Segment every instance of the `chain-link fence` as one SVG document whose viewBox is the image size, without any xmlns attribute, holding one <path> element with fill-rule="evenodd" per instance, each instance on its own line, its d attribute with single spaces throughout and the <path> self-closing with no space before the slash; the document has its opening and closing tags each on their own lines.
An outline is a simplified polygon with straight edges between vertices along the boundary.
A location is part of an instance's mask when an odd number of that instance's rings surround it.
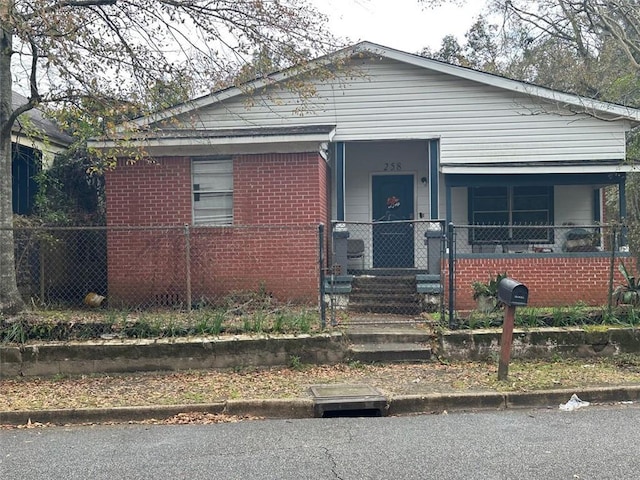
<svg viewBox="0 0 640 480">
<path fill-rule="evenodd" d="M 61 340 L 116 337 L 153 338 L 185 335 L 253 332 L 302 333 L 321 330 L 323 323 L 318 309 L 323 255 L 327 254 L 322 226 L 310 224 L 209 227 L 173 226 L 153 227 L 119 227 L 13 228 L 17 283 L 24 300 L 37 310 L 14 318 L 0 316 L 0 342 L 24 342 L 30 340 Z"/>
<path fill-rule="evenodd" d="M 23 297 L 39 305 L 81 305 L 85 303 L 103 303 L 113 308 L 130 308 L 169 307 L 187 310 L 197 306 L 218 306 L 229 301 L 230 296 L 257 292 L 283 302 L 318 305 L 319 275 L 319 238 L 318 225 L 263 225 L 257 226 L 201 227 L 179 226 L 156 227 L 14 228 L 16 270 L 18 286 Z"/>
<path fill-rule="evenodd" d="M 442 307 L 443 277 L 442 270 L 445 245 L 445 224 L 441 221 L 382 221 L 367 223 L 345 222 L 333 222 L 330 234 L 332 242 L 331 274 L 328 278 L 328 292 L 332 309 L 339 308 L 346 311 L 352 316 L 374 314 L 395 314 L 409 316 L 417 316 L 424 312 L 439 311 Z"/>
<path fill-rule="evenodd" d="M 446 225 L 443 221 L 358 222 L 334 222 L 325 234 L 318 225 L 275 225 L 208 227 L 174 226 L 152 227 L 14 228 L 17 282 L 24 299 L 35 306 L 82 308 L 84 320 L 91 319 L 90 311 L 129 312 L 115 323 L 116 313 L 109 313 L 109 324 L 128 324 L 134 310 L 139 318 L 149 311 L 224 310 L 225 321 L 251 312 L 277 312 L 276 304 L 304 305 L 320 312 L 319 323 L 325 320 L 325 307 L 330 306 L 333 319 L 339 310 L 354 318 L 365 316 L 422 318 L 425 312 L 441 312 L 441 319 L 476 309 L 474 286 L 506 274 L 528 285 L 532 306 L 572 305 L 580 302 L 589 305 L 611 305 L 611 291 L 624 281 L 617 267 L 624 262 L 632 273 L 635 269 L 634 259 L 627 253 L 625 228 L 611 225 L 515 226 Z M 217 313 L 210 313 L 204 323 L 211 322 L 213 331 L 219 330 Z M 258 317 L 256 325 L 261 328 L 264 321 L 275 322 L 274 317 Z M 179 330 L 168 317 L 168 328 Z"/>
<path fill-rule="evenodd" d="M 18 288 L 24 299 L 39 304 L 81 304 L 85 296 L 90 292 L 106 294 L 107 288 L 107 254 L 106 231 L 103 227 L 69 228 L 19 228 L 14 230 L 16 274 Z"/>
<path fill-rule="evenodd" d="M 613 244 L 616 250 L 620 250 L 620 245 L 626 245 L 623 228 L 619 226 L 603 225 L 564 225 L 560 226 L 550 225 L 455 225 L 456 239 L 455 247 L 458 254 L 518 253 L 577 253 L 610 251 Z"/>
</svg>

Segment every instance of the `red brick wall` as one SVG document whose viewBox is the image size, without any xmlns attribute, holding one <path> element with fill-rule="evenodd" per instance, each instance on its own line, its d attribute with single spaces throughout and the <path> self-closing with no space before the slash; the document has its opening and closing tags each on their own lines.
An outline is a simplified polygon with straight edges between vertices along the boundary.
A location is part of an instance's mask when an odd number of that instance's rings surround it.
<svg viewBox="0 0 640 480">
<path fill-rule="evenodd" d="M 303 225 L 235 227 L 223 228 L 201 227 L 192 230 L 191 267 L 192 287 L 194 299 L 212 300 L 233 291 L 256 291 L 263 288 L 279 300 L 306 303 L 315 303 L 318 299 L 319 284 L 318 263 L 318 227 L 314 224 Z"/>
<path fill-rule="evenodd" d="M 328 223 L 329 207 L 327 194 L 328 168 L 325 161 L 317 154 L 295 154 L 247 155 L 234 157 L 234 227 L 192 227 L 190 236 L 192 300 L 215 300 L 232 291 L 265 289 L 280 299 L 315 303 L 318 299 L 318 223 Z M 184 302 L 186 297 L 186 262 L 184 229 L 179 226 L 192 223 L 190 159 L 186 158 L 161 158 L 154 164 L 139 162 L 133 165 L 121 164 L 107 175 L 107 222 L 109 226 L 148 226 L 171 225 L 179 228 L 158 230 L 113 230 L 108 233 L 108 253 L 109 297 L 116 304 L 163 303 Z"/>
<path fill-rule="evenodd" d="M 171 305 L 185 301 L 186 282 L 185 238 L 182 227 L 174 228 L 146 230 L 134 229 L 111 229 L 107 231 L 108 297 L 111 306 L 123 305 L 132 306 L 151 304 Z"/>
<path fill-rule="evenodd" d="M 521 258 L 465 258 L 456 260 L 456 273 L 455 283 L 456 293 L 455 306 L 456 310 L 471 310 L 477 307 L 472 297 L 472 282 L 477 281 L 486 282 L 500 273 L 506 272 L 510 276 L 527 286 L 529 291 L 529 305 L 542 307 L 571 305 L 580 302 L 596 306 L 606 305 L 608 300 L 609 276 L 611 258 L 607 256 L 528 257 Z M 623 280 L 617 268 L 620 259 L 616 259 L 614 271 L 614 286 L 620 284 Z M 625 264 L 630 267 L 634 264 L 632 258 L 624 258 Z M 444 283 L 448 287 L 448 278 Z"/>
<path fill-rule="evenodd" d="M 328 204 L 326 196 L 327 174 L 327 163 L 316 153 L 244 155 L 234 158 L 234 225 L 265 225 L 306 224 L 327 222 Z"/>
<path fill-rule="evenodd" d="M 120 160 L 115 169 L 106 173 L 107 226 L 119 225 L 153 226 L 160 225 L 182 225 L 191 222 L 192 217 L 191 196 L 191 174 L 190 159 L 183 157 L 157 159 L 154 164 L 142 160 L 132 165 Z"/>
</svg>

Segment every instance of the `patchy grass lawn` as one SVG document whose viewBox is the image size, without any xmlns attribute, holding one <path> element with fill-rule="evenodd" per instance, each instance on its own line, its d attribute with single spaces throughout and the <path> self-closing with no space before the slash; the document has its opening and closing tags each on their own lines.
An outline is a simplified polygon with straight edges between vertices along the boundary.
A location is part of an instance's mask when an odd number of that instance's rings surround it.
<svg viewBox="0 0 640 480">
<path fill-rule="evenodd" d="M 527 391 L 558 388 L 571 388 L 636 384 L 640 383 L 640 355 L 626 355 L 614 358 L 557 360 L 559 361 L 511 361 L 509 381 L 503 382 L 497 381 L 497 365 L 492 363 L 472 362 L 372 365 L 356 363 L 327 366 L 294 365 L 297 368 L 257 368 L 227 371 L 194 371 L 178 373 L 88 376 L 74 377 L 4 379 L 0 385 L 0 411 L 183 404 L 207 403 L 229 399 L 307 398 L 309 385 L 332 383 L 365 383 L 378 388 L 385 394 L 393 396 L 409 394 L 440 393 L 460 391 Z"/>
</svg>

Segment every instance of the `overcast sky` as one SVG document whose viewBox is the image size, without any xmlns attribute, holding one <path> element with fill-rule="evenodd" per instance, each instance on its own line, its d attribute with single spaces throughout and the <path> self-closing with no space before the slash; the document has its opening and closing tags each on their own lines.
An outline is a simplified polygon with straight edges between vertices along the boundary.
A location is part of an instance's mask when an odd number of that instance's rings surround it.
<svg viewBox="0 0 640 480">
<path fill-rule="evenodd" d="M 312 0 L 316 7 L 330 16 L 333 34 L 348 38 L 354 41 L 365 40 L 412 53 L 418 52 L 426 46 L 439 48 L 442 37 L 448 34 L 454 34 L 462 40 L 466 32 L 480 12 L 485 2 L 481 0 L 469 0 L 464 8 L 449 5 L 433 9 L 428 9 L 418 3 L 418 0 Z"/>
</svg>

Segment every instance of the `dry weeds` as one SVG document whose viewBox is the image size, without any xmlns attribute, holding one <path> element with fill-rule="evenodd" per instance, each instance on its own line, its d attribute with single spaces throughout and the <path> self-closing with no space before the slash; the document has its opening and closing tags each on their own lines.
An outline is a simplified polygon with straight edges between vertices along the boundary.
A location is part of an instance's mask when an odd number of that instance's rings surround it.
<svg viewBox="0 0 640 480">
<path fill-rule="evenodd" d="M 573 359 L 550 361 L 512 361 L 508 382 L 497 381 L 497 365 L 492 362 L 468 362 L 372 365 L 357 363 L 323 366 L 299 365 L 295 368 L 251 368 L 221 371 L 198 371 L 162 373 L 43 378 L 4 379 L 0 385 L 0 411 L 165 405 L 208 403 L 233 399 L 302 398 L 309 397 L 308 387 L 315 384 L 344 383 L 365 383 L 377 388 L 386 395 L 393 396 L 409 394 L 459 392 L 468 391 L 528 391 L 556 388 L 571 388 L 638 384 L 640 380 L 640 356 L 591 359 Z"/>
</svg>

